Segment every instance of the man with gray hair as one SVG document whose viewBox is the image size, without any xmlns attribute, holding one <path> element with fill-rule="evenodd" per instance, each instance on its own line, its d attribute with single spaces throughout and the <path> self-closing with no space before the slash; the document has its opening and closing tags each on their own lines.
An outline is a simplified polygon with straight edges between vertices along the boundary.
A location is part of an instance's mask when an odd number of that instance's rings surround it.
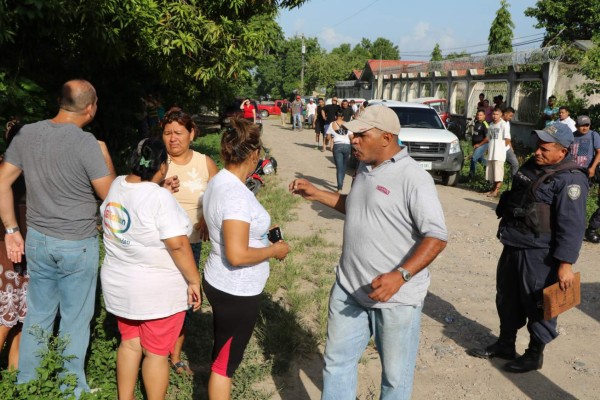
<svg viewBox="0 0 600 400">
<path fill-rule="evenodd" d="M 97 205 L 94 193 L 104 200 L 114 178 L 107 167 L 101 148 L 93 135 L 80 129 L 92 121 L 97 111 L 97 98 L 95 88 L 86 80 L 71 80 L 63 85 L 59 102 L 60 108 L 57 115 L 53 118 L 24 126 L 7 149 L 4 162 L 0 168 L 0 216 L 6 229 L 5 243 L 9 258 L 16 263 L 26 254 L 30 279 L 27 297 L 28 311 L 25 319 L 20 347 L 18 383 L 25 383 L 36 378 L 36 370 L 41 360 L 39 352 L 46 346 L 39 338 L 40 332 L 51 333 L 59 309 L 60 317 L 59 334 L 69 340 L 63 352 L 64 356 L 74 356 L 65 361 L 66 372 L 77 375 L 76 395 L 89 390 L 84 371 L 84 363 L 90 335 L 90 323 L 94 310 L 99 253 L 96 224 Z M 27 234 L 25 242 L 19 231 L 14 214 L 12 184 L 23 172 L 27 190 Z"/>
<path fill-rule="evenodd" d="M 289 184 L 290 191 L 312 201 L 317 201 L 345 214 L 343 249 L 336 272 L 336 280 L 330 295 L 323 389 L 322 399 L 355 399 L 358 362 L 372 334 L 381 357 L 382 367 L 381 399 L 410 399 L 420 333 L 421 310 L 430 282 L 428 266 L 446 246 L 447 234 L 443 213 L 432 178 L 398 143 L 400 123 L 394 111 L 384 106 L 371 106 L 355 119 L 343 125 L 354 133 L 352 145 L 359 164 L 354 182 L 348 195 L 320 190 L 304 179 L 297 179 Z"/>
</svg>

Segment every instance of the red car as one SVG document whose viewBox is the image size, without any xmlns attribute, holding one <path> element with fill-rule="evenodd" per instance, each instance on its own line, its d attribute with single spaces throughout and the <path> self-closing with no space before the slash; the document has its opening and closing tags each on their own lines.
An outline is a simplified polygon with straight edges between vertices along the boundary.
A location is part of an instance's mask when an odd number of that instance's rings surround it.
<svg viewBox="0 0 600 400">
<path fill-rule="evenodd" d="M 280 107 L 281 103 L 277 104 L 277 102 L 269 101 L 261 101 L 258 105 L 258 112 L 262 119 L 263 118 L 268 118 L 270 114 L 271 115 L 280 115 L 281 113 Z"/>
<path fill-rule="evenodd" d="M 447 126 L 447 119 L 449 115 L 447 103 L 447 99 L 432 97 L 423 97 L 421 98 L 417 98 L 409 101 L 415 103 L 419 103 L 428 105 L 434 109 L 435 109 L 445 126 Z"/>
</svg>

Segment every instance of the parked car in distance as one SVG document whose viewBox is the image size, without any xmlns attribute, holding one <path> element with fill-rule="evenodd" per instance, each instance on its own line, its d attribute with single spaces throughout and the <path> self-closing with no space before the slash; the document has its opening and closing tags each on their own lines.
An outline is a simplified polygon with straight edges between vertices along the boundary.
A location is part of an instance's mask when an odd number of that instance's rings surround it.
<svg viewBox="0 0 600 400">
<path fill-rule="evenodd" d="M 419 163 L 422 167 L 433 175 L 440 176 L 444 185 L 451 186 L 456 185 L 459 171 L 463 168 L 464 156 L 458 138 L 451 132 L 446 129 L 435 109 L 423 104 L 384 100 L 369 100 L 369 107 L 376 106 L 385 106 L 391 108 L 397 115 L 400 121 L 401 127 L 399 138 L 407 148 L 410 156 Z"/>
<path fill-rule="evenodd" d="M 447 126 L 447 119 L 449 115 L 448 110 L 447 100 L 443 98 L 429 97 L 421 97 L 423 98 L 418 98 L 411 100 L 411 102 L 424 104 L 429 106 L 433 108 L 437 112 L 445 126 Z"/>
<path fill-rule="evenodd" d="M 280 115 L 281 111 L 280 107 L 283 103 L 284 100 L 278 100 L 274 101 L 261 101 L 258 105 L 258 112 L 263 119 L 267 118 L 271 115 Z"/>
</svg>

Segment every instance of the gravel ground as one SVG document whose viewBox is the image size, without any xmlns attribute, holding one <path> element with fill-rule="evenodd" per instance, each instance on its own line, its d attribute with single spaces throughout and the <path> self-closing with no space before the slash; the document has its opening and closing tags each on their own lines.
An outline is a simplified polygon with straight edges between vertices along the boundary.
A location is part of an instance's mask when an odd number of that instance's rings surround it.
<svg viewBox="0 0 600 400">
<path fill-rule="evenodd" d="M 503 359 L 489 361 L 470 357 L 465 352 L 467 348 L 485 345 L 493 341 L 498 333 L 498 320 L 495 308 L 495 269 L 502 247 L 495 236 L 498 221 L 494 213 L 496 202 L 478 193 L 458 187 L 444 187 L 439 182 L 436 186 L 444 209 L 450 238 L 446 249 L 431 266 L 432 282 L 423 311 L 421 340 L 414 383 L 413 399 L 600 399 L 600 351 L 598 347 L 600 336 L 600 279 L 599 246 L 584 242 L 576 270 L 582 273 L 582 305 L 559 317 L 560 336 L 546 347 L 543 370 L 518 375 L 502 372 Z M 315 135 L 313 131 L 292 132 L 289 125 L 284 129 L 275 118 L 265 120 L 264 141 L 278 161 L 278 174 L 284 187 L 295 177 L 303 177 L 326 189 L 335 189 L 335 170 L 332 153 L 315 150 Z M 303 201 L 297 209 L 298 219 L 287 227 L 289 233 L 300 236 L 322 231 L 329 241 L 342 244 L 343 215 L 323 206 Z M 297 361 L 285 382 L 285 387 L 273 396 L 277 399 L 316 399 L 320 398 L 322 360 L 321 353 Z M 359 365 L 358 399 L 379 398 L 380 364 L 376 351 L 369 347 Z M 522 328 L 517 339 L 518 352 L 523 352 L 528 342 L 528 333 Z M 261 385 L 276 392 L 274 384 L 270 379 Z M 351 180 L 347 175 L 343 193 L 349 192 Z"/>
</svg>

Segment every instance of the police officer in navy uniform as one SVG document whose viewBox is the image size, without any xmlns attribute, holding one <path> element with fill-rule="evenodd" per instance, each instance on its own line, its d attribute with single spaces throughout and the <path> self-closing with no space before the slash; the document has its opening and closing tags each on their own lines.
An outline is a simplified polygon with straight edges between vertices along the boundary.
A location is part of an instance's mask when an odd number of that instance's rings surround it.
<svg viewBox="0 0 600 400">
<path fill-rule="evenodd" d="M 510 372 L 526 372 L 542 368 L 544 346 L 557 337 L 557 318 L 547 321 L 543 320 L 543 288 L 558 282 L 563 291 L 571 287 L 574 277 L 572 266 L 577 260 L 586 226 L 586 201 L 589 187 L 586 171 L 572 161 L 568 148 L 574 139 L 571 130 L 565 124 L 553 124 L 542 130 L 533 131 L 538 137 L 537 148 L 533 156 L 522 166 L 514 177 L 512 189 L 502 194 L 496 213 L 501 219 L 497 236 L 504 246 L 497 268 L 497 285 L 496 304 L 500 322 L 500 336 L 496 342 L 484 348 L 469 349 L 467 353 L 473 356 L 487 359 L 496 357 L 511 360 L 503 367 Z M 518 358 L 515 346 L 517 330 L 526 325 L 530 335 L 529 345 L 524 354 Z"/>
</svg>

